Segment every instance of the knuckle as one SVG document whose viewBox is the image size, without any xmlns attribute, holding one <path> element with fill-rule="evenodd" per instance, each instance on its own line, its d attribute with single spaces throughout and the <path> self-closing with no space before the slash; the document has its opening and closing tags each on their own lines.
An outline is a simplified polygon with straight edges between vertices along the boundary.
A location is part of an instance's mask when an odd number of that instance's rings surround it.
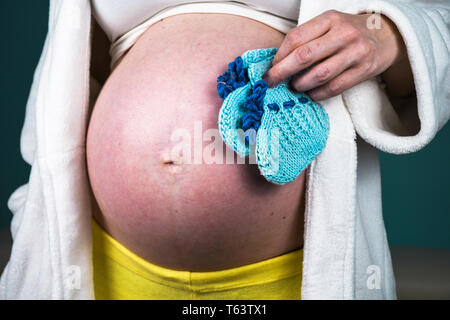
<svg viewBox="0 0 450 320">
<path fill-rule="evenodd" d="M 361 36 L 361 31 L 356 27 L 352 25 L 351 24 L 348 28 L 348 37 L 352 40 L 356 40 L 360 38 Z"/>
<path fill-rule="evenodd" d="M 309 62 L 312 56 L 312 51 L 310 47 L 309 46 L 305 46 L 296 50 L 295 51 L 295 56 L 299 64 L 303 64 Z"/>
<path fill-rule="evenodd" d="M 361 69 L 363 74 L 371 73 L 374 70 L 375 64 L 373 61 L 367 61 L 363 63 L 362 62 Z"/>
<path fill-rule="evenodd" d="M 321 82 L 328 80 L 331 74 L 331 72 L 329 68 L 327 67 L 319 67 L 317 70 L 316 75 L 316 79 Z"/>
<path fill-rule="evenodd" d="M 298 38 L 298 31 L 292 30 L 286 35 L 285 39 L 288 46 L 291 47 L 295 46 L 295 44 Z"/>
<path fill-rule="evenodd" d="M 360 38 L 361 34 L 360 30 L 356 27 L 350 24 L 345 24 L 347 25 L 344 25 L 341 31 L 344 39 L 345 40 L 349 42 L 354 41 Z"/>
<path fill-rule="evenodd" d="M 371 54 L 372 53 L 374 49 L 372 44 L 366 41 L 360 41 L 358 45 L 357 44 L 357 49 L 356 49 L 359 54 L 363 56 L 367 56 Z"/>
<path fill-rule="evenodd" d="M 341 14 L 337 10 L 331 9 L 332 10 L 327 10 L 325 13 L 328 19 L 330 19 L 334 21 L 336 21 L 341 19 Z"/>
<path fill-rule="evenodd" d="M 329 93 L 334 96 L 339 94 L 341 93 L 342 85 L 339 81 L 333 81 L 328 85 L 327 90 Z"/>
</svg>

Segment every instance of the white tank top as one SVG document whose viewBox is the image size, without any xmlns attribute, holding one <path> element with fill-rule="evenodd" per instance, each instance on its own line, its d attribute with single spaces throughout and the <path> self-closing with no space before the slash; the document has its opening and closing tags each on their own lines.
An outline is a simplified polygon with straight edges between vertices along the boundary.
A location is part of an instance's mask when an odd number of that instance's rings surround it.
<svg viewBox="0 0 450 320">
<path fill-rule="evenodd" d="M 181 13 L 225 13 L 243 16 L 262 22 L 285 34 L 297 25 L 300 4 L 300 0 L 261 0 L 239 1 L 197 1 L 163 0 L 92 0 L 93 15 L 112 43 L 110 48 L 111 66 L 132 46 L 143 32 L 153 24 L 164 18 Z"/>
</svg>

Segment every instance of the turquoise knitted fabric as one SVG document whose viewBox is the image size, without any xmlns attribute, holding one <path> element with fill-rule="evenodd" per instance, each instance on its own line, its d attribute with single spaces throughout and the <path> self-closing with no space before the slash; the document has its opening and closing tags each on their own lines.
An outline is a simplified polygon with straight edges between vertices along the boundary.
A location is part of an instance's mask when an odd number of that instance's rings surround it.
<svg viewBox="0 0 450 320">
<path fill-rule="evenodd" d="M 328 136 L 329 126 L 328 116 L 321 105 L 311 100 L 305 93 L 289 91 L 288 82 L 290 78 L 286 79 L 273 88 L 269 88 L 266 82 L 262 80 L 262 75 L 269 69 L 278 48 L 249 50 L 228 65 L 229 69 L 217 78 L 217 90 L 223 101 L 219 114 L 218 125 L 223 140 L 241 156 L 247 156 L 254 152 L 259 170 L 268 181 L 278 184 L 284 184 L 294 181 L 298 176 L 324 148 Z"/>
</svg>

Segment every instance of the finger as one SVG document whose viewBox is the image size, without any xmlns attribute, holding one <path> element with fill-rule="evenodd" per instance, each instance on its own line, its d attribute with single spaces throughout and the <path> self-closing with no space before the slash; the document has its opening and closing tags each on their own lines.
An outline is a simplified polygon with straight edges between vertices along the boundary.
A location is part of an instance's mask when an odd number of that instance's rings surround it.
<svg viewBox="0 0 450 320">
<path fill-rule="evenodd" d="M 273 87 L 283 80 L 294 74 L 331 55 L 340 49 L 344 44 L 336 38 L 332 32 L 328 32 L 323 36 L 317 39 L 315 39 L 297 48 L 293 51 L 285 58 L 275 65 L 264 74 L 263 78 L 269 85 L 269 87 Z"/>
<path fill-rule="evenodd" d="M 372 76 L 369 71 L 371 67 L 367 64 L 364 64 L 361 66 L 350 68 L 345 71 L 335 78 L 321 86 L 312 90 L 307 93 L 313 100 L 317 101 L 326 99 L 340 94 L 346 90 L 352 87 L 361 82 L 366 80 Z"/>
<path fill-rule="evenodd" d="M 331 26 L 330 18 L 328 19 L 329 12 L 326 12 L 294 28 L 287 34 L 279 48 L 273 60 L 272 64 L 274 65 L 283 59 L 287 56 L 296 48 L 308 42 L 321 36 L 330 30 Z"/>
<path fill-rule="evenodd" d="M 293 79 L 291 82 L 292 87 L 299 91 L 307 91 L 313 89 L 322 85 L 335 78 L 346 70 L 355 65 L 357 57 L 354 55 L 352 50 L 346 49 L 339 52 L 320 63 L 307 72 Z"/>
</svg>

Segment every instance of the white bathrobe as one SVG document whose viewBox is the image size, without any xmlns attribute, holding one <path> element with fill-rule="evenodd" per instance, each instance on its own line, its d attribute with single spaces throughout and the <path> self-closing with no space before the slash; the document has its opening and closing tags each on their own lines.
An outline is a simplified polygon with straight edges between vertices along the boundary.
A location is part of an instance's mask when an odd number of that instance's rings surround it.
<svg viewBox="0 0 450 320">
<path fill-rule="evenodd" d="M 414 76 L 417 99 L 398 117 L 379 82 L 372 79 L 358 85 L 338 96 L 321 102 L 329 113 L 331 129 L 326 147 L 308 169 L 305 227 L 302 299 L 396 299 L 395 283 L 382 214 L 379 163 L 377 149 L 396 154 L 414 152 L 427 145 L 450 117 L 450 31 L 450 1 L 397 1 L 303 0 L 300 7 L 299 24 L 327 10 L 334 9 L 350 13 L 377 12 L 386 15 L 396 24 L 406 44 Z M 11 257 L 0 279 L 0 299 L 94 299 L 93 270 L 91 252 L 91 210 L 85 156 L 85 140 L 90 107 L 98 90 L 91 80 L 89 71 L 90 53 L 91 8 L 89 0 L 51 0 L 48 33 L 40 60 L 36 70 L 27 106 L 26 116 L 21 138 L 21 150 L 24 160 L 32 166 L 29 182 L 13 192 L 8 204 L 14 215 L 11 226 L 13 245 Z M 414 113 L 419 115 L 420 131 L 411 134 L 416 126 Z"/>
</svg>

